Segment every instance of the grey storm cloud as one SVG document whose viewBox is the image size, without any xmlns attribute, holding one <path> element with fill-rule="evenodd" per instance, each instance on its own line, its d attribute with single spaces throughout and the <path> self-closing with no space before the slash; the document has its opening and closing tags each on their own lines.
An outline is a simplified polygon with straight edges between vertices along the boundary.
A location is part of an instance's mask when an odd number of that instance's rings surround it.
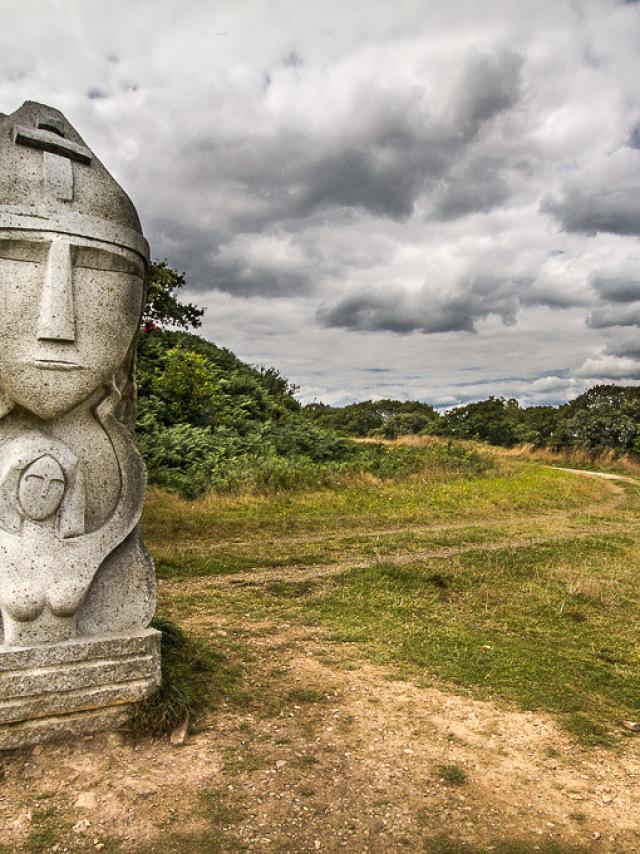
<svg viewBox="0 0 640 854">
<path fill-rule="evenodd" d="M 415 332 L 430 334 L 448 332 L 476 332 L 476 321 L 492 315 L 499 316 L 505 324 L 514 324 L 519 303 L 516 293 L 527 283 L 510 281 L 499 282 L 486 278 L 480 278 L 474 281 L 467 282 L 451 295 L 434 295 L 430 290 L 424 289 L 415 293 L 378 289 L 372 292 L 347 296 L 330 305 L 321 305 L 318 310 L 318 319 L 321 325 L 369 332 L 384 331 L 405 334 Z"/>
<path fill-rule="evenodd" d="M 610 305 L 593 309 L 588 316 L 588 326 L 593 329 L 603 329 L 615 326 L 632 327 L 640 327 L 640 303 L 621 306 L 619 305 Z"/>
<path fill-rule="evenodd" d="M 628 358 L 640 361 L 640 335 L 636 333 L 629 334 L 628 331 L 621 334 L 618 329 L 614 340 L 609 341 L 603 350 L 603 354 L 621 358 Z"/>
<path fill-rule="evenodd" d="M 640 379 L 640 363 L 634 363 L 626 361 L 619 363 L 603 358 L 601 361 L 593 360 L 588 361 L 585 365 L 575 371 L 575 376 L 588 378 L 591 381 L 619 381 L 636 380 Z"/>
<path fill-rule="evenodd" d="M 448 197 L 440 202 L 443 219 L 457 214 L 457 209 L 486 210 L 509 195 L 505 184 L 496 176 L 497 162 L 482 158 L 462 172 L 454 170 L 464 150 L 475 141 L 485 125 L 518 102 L 523 58 L 509 49 L 474 56 L 468 61 L 451 96 L 451 109 L 443 116 L 431 115 L 426 91 L 416 87 L 405 94 L 372 89 L 362 95 L 364 106 L 357 105 L 358 92 L 350 124 L 319 136 L 312 130 L 277 129 L 273 134 L 243 133 L 239 139 L 217 138 L 207 130 L 206 136 L 189 140 L 185 178 L 193 182 L 211 179 L 246 189 L 259 203 L 252 209 L 244 209 L 234 224 L 244 228 L 255 228 L 280 221 L 297 220 L 323 210 L 333 210 L 334 217 L 353 208 L 398 221 L 411 216 L 417 199 L 437 181 L 452 182 Z"/>
<path fill-rule="evenodd" d="M 602 299 L 615 303 L 625 303 L 634 302 L 640 300 L 640 278 L 634 279 L 623 277 L 613 277 L 595 276 L 592 282 L 592 285 Z"/>
<path fill-rule="evenodd" d="M 207 231 L 182 226 L 174 220 L 158 217 L 150 221 L 155 235 L 154 246 L 154 256 L 159 259 L 169 259 L 172 266 L 181 271 L 188 271 L 190 288 L 197 291 L 209 286 L 211 260 L 218 250 L 224 236 Z"/>
<path fill-rule="evenodd" d="M 612 152 L 604 153 L 582 170 L 574 167 L 559 195 L 550 193 L 543 199 L 541 210 L 554 216 L 566 232 L 591 235 L 599 233 L 608 233 L 626 236 L 640 236 L 640 149 L 626 145 L 620 145 Z"/>
<path fill-rule="evenodd" d="M 640 236 L 640 184 L 626 188 L 609 191 L 603 190 L 594 191 L 577 189 L 568 190 L 559 200 L 547 199 L 542 206 L 542 210 L 555 216 L 567 232 L 594 234 L 598 232 L 607 232 L 615 234 Z"/>
<path fill-rule="evenodd" d="M 260 296 L 278 297 L 311 293 L 317 289 L 317 283 L 314 277 L 295 270 L 289 271 L 280 269 L 267 270 L 263 267 L 253 265 L 244 259 L 232 259 L 227 261 L 214 258 L 208 268 L 210 284 L 215 288 L 241 297 Z"/>
<path fill-rule="evenodd" d="M 457 93 L 459 100 L 455 113 L 458 125 L 467 139 L 475 137 L 483 123 L 515 105 L 520 93 L 521 85 L 520 75 L 525 59 L 518 53 L 512 50 L 505 50 L 493 55 L 478 53 L 470 58 Z"/>
<path fill-rule="evenodd" d="M 194 295 L 212 290 L 217 290 L 245 298 L 253 296 L 265 296 L 277 298 L 294 294 L 299 296 L 313 292 L 317 287 L 317 276 L 302 268 L 286 269 L 282 266 L 256 262 L 246 255 L 225 256 L 224 251 L 226 235 L 193 228 L 186 231 L 177 227 L 170 221 L 154 222 L 159 237 L 156 243 L 156 255 L 160 258 L 170 258 L 173 266 L 181 271 L 188 270 L 189 289 Z"/>
<path fill-rule="evenodd" d="M 568 309 L 576 307 L 589 306 L 592 302 L 588 296 L 565 291 L 560 283 L 555 283 L 553 281 L 541 286 L 536 283 L 527 282 L 518 295 L 520 307 L 544 307 L 554 309 Z"/>
<path fill-rule="evenodd" d="M 397 128 L 368 141 L 362 148 L 341 151 L 307 163 L 300 172 L 299 177 L 303 188 L 294 203 L 293 215 L 303 215 L 319 208 L 362 208 L 370 213 L 400 220 L 411 215 L 416 200 L 423 189 L 428 176 L 436 174 L 443 168 L 444 152 L 442 147 L 432 147 L 404 129 Z"/>
<path fill-rule="evenodd" d="M 214 185 L 222 203 L 226 194 L 243 202 L 230 207 L 226 223 L 227 235 L 239 232 L 267 234 L 284 225 L 293 234 L 321 220 L 347 228 L 361 217 L 377 217 L 399 222 L 410 218 L 421 195 L 433 193 L 435 204 L 431 218 L 446 220 L 493 208 L 507 198 L 510 190 L 498 174 L 501 163 L 494 158 L 479 156 L 461 169 L 459 165 L 466 149 L 473 145 L 489 123 L 517 103 L 521 89 L 522 56 L 505 49 L 489 53 L 474 53 L 463 68 L 451 96 L 451 105 L 444 115 L 432 115 L 426 93 L 418 87 L 406 94 L 369 90 L 364 107 L 354 104 L 353 122 L 317 137 L 309 130 L 273 128 L 273 132 L 244 134 L 238 139 L 219 138 L 211 134 L 190 139 L 182 170 L 187 184 Z M 342 275 L 344 271 L 317 264 L 314 268 L 293 270 L 274 261 L 267 267 L 249 258 L 226 259 L 209 250 L 204 263 L 200 252 L 189 265 L 191 271 L 195 266 L 194 289 L 217 289 L 242 296 L 257 295 L 277 296 L 313 293 L 325 277 Z M 184 248 L 177 247 L 177 258 L 187 258 Z M 216 241 L 223 243 L 225 234 L 217 234 Z"/>
<path fill-rule="evenodd" d="M 510 196 L 509 186 L 499 174 L 504 165 L 501 161 L 495 158 L 485 157 L 465 163 L 461 168 L 454 168 L 447 178 L 431 197 L 433 206 L 431 214 L 435 219 L 446 220 L 454 219 L 478 212 L 487 212 L 505 202 Z"/>
<path fill-rule="evenodd" d="M 417 312 L 413 300 L 407 297 L 399 299 L 397 295 L 385 293 L 364 295 L 352 295 L 341 300 L 332 306 L 320 307 L 318 311 L 318 319 L 325 326 L 372 332 L 379 331 L 386 331 L 404 334 L 418 331 L 427 334 L 456 331 L 474 332 L 473 317 L 465 300 L 460 298 L 448 300 L 428 307 L 420 306 Z"/>
</svg>

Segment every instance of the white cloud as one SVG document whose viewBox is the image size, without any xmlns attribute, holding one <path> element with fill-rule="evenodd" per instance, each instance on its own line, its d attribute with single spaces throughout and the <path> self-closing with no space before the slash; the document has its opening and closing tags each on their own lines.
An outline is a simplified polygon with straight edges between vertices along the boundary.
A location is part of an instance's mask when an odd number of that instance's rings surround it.
<svg viewBox="0 0 640 854">
<path fill-rule="evenodd" d="M 604 354 L 598 357 L 586 359 L 582 366 L 575 371 L 575 375 L 593 381 L 601 382 L 605 380 L 614 382 L 621 379 L 628 380 L 640 380 L 640 361 L 632 358 Z"/>
<path fill-rule="evenodd" d="M 28 98 L 61 107 L 137 202 L 153 251 L 187 273 L 190 298 L 208 306 L 205 334 L 251 361 L 275 364 L 303 388 L 305 396 L 334 401 L 393 396 L 455 402 L 498 392 L 530 403 L 574 397 L 589 379 L 637 377 L 640 346 L 636 346 L 638 263 L 640 149 L 629 147 L 640 121 L 637 45 L 640 39 L 639 7 L 610 0 L 502 0 L 443 2 L 356 0 L 352 2 L 209 2 L 67 0 L 46 5 L 33 0 L 0 0 L 0 111 L 11 112 Z"/>
</svg>

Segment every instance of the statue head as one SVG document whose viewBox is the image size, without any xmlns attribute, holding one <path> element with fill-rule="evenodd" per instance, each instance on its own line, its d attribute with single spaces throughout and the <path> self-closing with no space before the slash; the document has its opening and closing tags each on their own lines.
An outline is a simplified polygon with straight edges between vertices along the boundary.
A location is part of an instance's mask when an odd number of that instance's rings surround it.
<svg viewBox="0 0 640 854">
<path fill-rule="evenodd" d="M 18 486 L 18 502 L 24 517 L 36 522 L 42 522 L 50 518 L 58 511 L 65 493 L 66 479 L 61 465 L 51 454 L 47 453 L 39 457 L 27 466 L 21 474 Z"/>
<path fill-rule="evenodd" d="M 12 533 L 19 534 L 26 519 L 37 524 L 53 520 L 53 530 L 58 538 L 75 537 L 85 532 L 85 497 L 84 482 L 78 459 L 63 442 L 38 432 L 34 431 L 5 442 L 0 448 L 0 527 Z"/>
<path fill-rule="evenodd" d="M 28 101 L 11 116 L 0 115 L 0 293 L 0 417 L 17 404 L 45 421 L 70 411 L 112 378 L 126 362 L 139 324 L 149 252 L 132 202 L 59 111 Z"/>
</svg>

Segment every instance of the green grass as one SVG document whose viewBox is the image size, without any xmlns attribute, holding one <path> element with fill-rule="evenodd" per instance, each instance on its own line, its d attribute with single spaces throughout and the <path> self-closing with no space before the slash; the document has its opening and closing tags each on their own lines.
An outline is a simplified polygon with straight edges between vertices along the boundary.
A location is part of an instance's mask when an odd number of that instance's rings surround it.
<svg viewBox="0 0 640 854">
<path fill-rule="evenodd" d="M 454 478 L 448 470 L 431 468 L 426 474 L 397 481 L 347 483 L 343 488 L 303 492 L 284 492 L 268 496 L 229 496 L 214 494 L 197 502 L 191 502 L 153 490 L 149 494 L 144 517 L 145 533 L 157 545 L 176 545 L 176 538 L 195 544 L 235 541 L 239 544 L 254 538 L 258 531 L 265 538 L 291 537 L 297 534 L 356 534 L 378 528 L 440 522 L 486 520 L 489 513 L 542 512 L 560 507 L 564 510 L 581 509 L 587 499 L 602 497 L 602 483 L 537 465 L 509 462 L 480 474 L 472 468 L 465 474 L 457 472 Z"/>
<path fill-rule="evenodd" d="M 589 849 L 582 847 L 560 845 L 556 843 L 542 841 L 538 838 L 534 841 L 526 840 L 498 841 L 480 847 L 440 836 L 432 839 L 424 840 L 420 849 L 425 854 L 534 854 L 571 854 L 588 854 Z M 165 841 L 156 842 L 151 847 L 135 848 L 135 854 L 194 854 L 219 854 L 223 852 L 244 850 L 243 846 L 222 835 L 219 830 L 210 830 L 200 833 L 170 835 Z"/>
<path fill-rule="evenodd" d="M 196 854 L 222 854 L 230 851 L 241 850 L 224 834 L 217 827 L 209 830 L 199 832 L 170 834 L 152 843 L 131 849 L 134 854 Z"/>
<path fill-rule="evenodd" d="M 198 793 L 194 818 L 200 823 L 206 825 L 204 829 L 185 832 L 170 833 L 147 844 L 133 849 L 134 854 L 198 854 L 218 854 L 242 849 L 233 838 L 232 831 L 234 825 L 241 821 L 244 811 L 237 794 L 232 794 L 224 790 L 203 788 Z"/>
<path fill-rule="evenodd" d="M 472 466 L 465 476 L 458 471 L 452 479 L 448 470 L 431 468 L 427 474 L 397 481 L 350 484 L 341 489 L 277 494 L 269 497 L 213 495 L 196 503 L 155 491 L 150 492 L 144 518 L 144 535 L 152 543 L 160 577 L 173 579 L 246 572 L 253 570 L 373 559 L 411 550 L 490 543 L 495 540 L 538 536 L 542 527 L 559 526 L 559 534 L 586 522 L 579 514 L 586 505 L 602 497 L 602 483 L 538 466 L 512 462 L 478 473 Z M 606 514 L 606 505 L 594 512 L 597 516 Z"/>
<path fill-rule="evenodd" d="M 191 503 L 155 491 L 144 516 L 146 534 L 159 560 L 161 578 L 182 584 L 160 589 L 163 606 L 178 621 L 196 614 L 223 616 L 235 628 L 248 619 L 305 623 L 325 627 L 329 642 L 357 644 L 358 653 L 418 681 L 438 681 L 517 704 L 520 708 L 552 712 L 584 744 L 610 743 L 621 719 L 637 719 L 640 714 L 639 655 L 636 628 L 640 597 L 635 568 L 640 562 L 640 489 L 635 485 L 610 483 L 548 468 L 532 462 L 505 461 L 483 470 L 432 466 L 421 475 L 395 481 L 350 483 L 339 489 L 279 494 L 269 497 L 216 495 Z M 189 579 L 220 576 L 220 584 L 191 587 Z M 269 571 L 272 580 L 252 580 L 255 570 Z M 323 578 L 322 566 L 331 562 L 339 571 Z M 295 573 L 305 568 L 310 577 L 298 580 Z M 229 572 L 239 577 L 232 584 L 223 582 Z"/>
<path fill-rule="evenodd" d="M 131 717 L 129 727 L 134 734 L 139 736 L 168 734 L 188 716 L 197 722 L 202 712 L 228 693 L 238 681 L 241 671 L 238 665 L 231 664 L 226 655 L 201 638 L 187 637 L 181 629 L 167 619 L 156 618 L 151 625 L 161 631 L 162 673 L 161 689 L 145 701 L 136 705 Z"/>
<path fill-rule="evenodd" d="M 443 764 L 438 767 L 438 776 L 443 782 L 450 786 L 460 786 L 465 784 L 468 780 L 467 773 L 460 766 L 453 764 Z"/>
<path fill-rule="evenodd" d="M 293 688 L 286 693 L 286 700 L 290 703 L 296 705 L 324 703 L 328 698 L 325 692 L 309 688 Z"/>
<path fill-rule="evenodd" d="M 235 774 L 250 773 L 267 768 L 272 764 L 268 758 L 261 755 L 246 747 L 236 750 L 229 750 L 225 753 L 224 760 L 224 769 L 229 774 Z"/>
<path fill-rule="evenodd" d="M 207 820 L 217 825 L 227 826 L 235 823 L 241 819 L 242 815 L 242 810 L 238 807 L 237 798 L 233 800 L 229 793 L 224 791 L 204 788 L 198 792 L 198 796 L 202 813 Z"/>
<path fill-rule="evenodd" d="M 636 640 L 636 616 L 640 602 L 629 554 L 635 544 L 629 538 L 596 536 L 578 541 L 495 551 L 473 550 L 459 556 L 401 566 L 383 563 L 348 572 L 333 580 L 329 590 L 307 601 L 305 611 L 330 627 L 335 640 L 360 643 L 377 662 L 410 667 L 413 673 L 426 673 L 454 683 L 513 700 L 526 709 L 540 709 L 560 713 L 564 724 L 587 742 L 606 742 L 608 730 L 623 718 L 635 719 L 640 709 L 640 655 Z"/>
<path fill-rule="evenodd" d="M 32 814 L 30 829 L 25 844 L 25 850 L 31 854 L 43 854 L 51 849 L 61 837 L 62 833 L 62 829 L 59 823 L 60 816 L 53 807 L 35 809 Z"/>
<path fill-rule="evenodd" d="M 572 854 L 587 854 L 590 849 L 580 846 L 568 846 L 550 842 L 540 841 L 539 837 L 534 841 L 529 840 L 497 841 L 479 847 L 445 837 L 440 837 L 424 840 L 420 849 L 424 854 L 534 854 Z M 243 846 L 221 834 L 219 830 L 209 830 L 201 833 L 182 834 L 172 835 L 163 841 L 157 842 L 150 847 L 135 848 L 135 854 L 194 854 L 218 854 L 228 851 L 244 850 Z"/>
</svg>

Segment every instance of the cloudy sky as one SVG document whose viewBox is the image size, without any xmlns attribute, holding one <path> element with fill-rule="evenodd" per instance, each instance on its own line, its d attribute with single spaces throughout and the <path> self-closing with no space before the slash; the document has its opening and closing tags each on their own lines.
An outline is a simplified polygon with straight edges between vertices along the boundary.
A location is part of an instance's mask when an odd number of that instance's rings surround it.
<svg viewBox="0 0 640 854">
<path fill-rule="evenodd" d="M 640 383 L 640 3 L 615 0 L 270 0 L 0 0 L 0 112 L 11 113 L 27 98 L 60 107 L 135 200 L 154 255 L 187 272 L 189 298 L 207 308 L 203 334 L 252 363 L 275 365 L 301 388 L 301 399 L 340 403 L 369 398 L 423 399 L 442 407 L 495 394 L 517 397 L 523 404 L 564 401 L 597 382 Z"/>
</svg>

